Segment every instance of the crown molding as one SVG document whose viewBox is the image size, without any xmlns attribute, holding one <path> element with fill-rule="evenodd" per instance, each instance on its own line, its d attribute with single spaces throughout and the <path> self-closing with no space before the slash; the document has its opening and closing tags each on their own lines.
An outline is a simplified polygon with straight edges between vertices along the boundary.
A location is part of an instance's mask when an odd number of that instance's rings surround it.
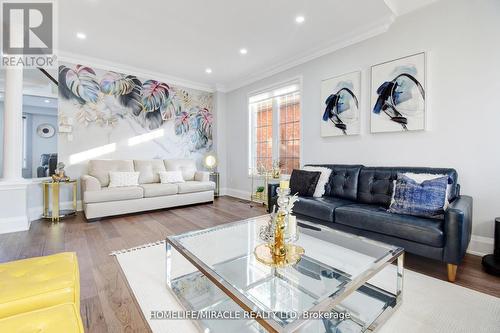
<svg viewBox="0 0 500 333">
<path fill-rule="evenodd" d="M 411 1 L 403 0 L 384 0 L 387 7 L 397 16 L 401 16 L 409 13 L 432 4 L 438 0 L 415 0 Z"/>
<path fill-rule="evenodd" d="M 79 64 L 84 64 L 105 70 L 109 70 L 121 73 L 134 75 L 143 78 L 150 78 L 162 81 L 169 84 L 181 86 L 187 88 L 210 92 L 216 91 L 215 86 L 183 79 L 163 73 L 153 72 L 145 69 L 114 62 L 107 61 L 99 58 L 90 57 L 59 50 L 58 53 L 58 61 Z"/>
<path fill-rule="evenodd" d="M 311 52 L 309 51 L 298 56 L 284 61 L 259 71 L 247 78 L 240 80 L 236 80 L 227 84 L 216 84 L 217 89 L 226 93 L 253 83 L 315 59 L 334 52 L 346 47 L 371 38 L 384 33 L 390 28 L 395 19 L 395 15 L 390 15 L 373 24 L 357 29 L 347 36 L 343 38 L 331 41 L 327 46 L 317 49 Z"/>
</svg>

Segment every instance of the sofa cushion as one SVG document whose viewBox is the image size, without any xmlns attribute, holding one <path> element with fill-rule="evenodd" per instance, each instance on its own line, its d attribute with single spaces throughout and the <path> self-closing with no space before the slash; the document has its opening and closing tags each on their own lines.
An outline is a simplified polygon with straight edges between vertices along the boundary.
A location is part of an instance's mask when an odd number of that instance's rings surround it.
<svg viewBox="0 0 500 333">
<path fill-rule="evenodd" d="M 160 172 L 160 182 L 163 184 L 171 184 L 182 183 L 186 181 L 183 179 L 182 173 L 181 171 L 164 171 Z"/>
<path fill-rule="evenodd" d="M 132 160 L 90 160 L 88 164 L 88 174 L 98 179 L 101 185 L 105 187 L 109 185 L 109 171 L 128 172 L 134 172 L 134 164 Z"/>
<path fill-rule="evenodd" d="M 398 174 L 398 178 L 395 185 L 393 199 L 388 211 L 391 213 L 402 214 L 432 218 L 444 219 L 444 208 L 446 203 L 448 176 L 441 177 L 424 181 L 420 183 L 402 174 Z"/>
<path fill-rule="evenodd" d="M 177 194 L 178 190 L 178 188 L 177 184 L 142 184 L 141 186 L 144 190 L 144 196 L 145 198 L 152 197 L 164 196 Z"/>
<path fill-rule="evenodd" d="M 294 213 L 330 222 L 334 222 L 335 216 L 335 212 L 336 208 L 346 205 L 352 204 L 355 202 L 348 200 L 342 199 L 329 197 L 315 198 L 304 197 L 300 197 L 299 200 L 295 204 L 293 210 Z"/>
<path fill-rule="evenodd" d="M 160 182 L 159 172 L 166 171 L 165 166 L 163 160 L 156 160 L 134 160 L 134 165 L 135 171 L 140 172 L 139 184 L 143 184 L 158 183 Z"/>
<path fill-rule="evenodd" d="M 14 316 L 0 319 L 0 332 L 16 332 L 20 333 L 25 332 L 35 332 L 44 333 L 53 332 L 76 333 L 84 333 L 80 312 L 74 304 L 68 303 L 62 303 L 54 306 L 31 311 L 24 312 Z"/>
<path fill-rule="evenodd" d="M 291 174 L 290 179 L 290 188 L 291 194 L 297 194 L 304 197 L 312 197 L 314 193 L 320 176 L 321 176 L 321 172 L 317 171 L 310 171 L 294 169 Z"/>
<path fill-rule="evenodd" d="M 453 169 L 445 168 L 404 167 L 363 167 L 359 175 L 358 194 L 358 201 L 364 203 L 369 204 L 380 205 L 388 208 L 391 202 L 393 187 L 393 181 L 397 179 L 397 173 L 420 173 L 444 175 L 448 175 L 448 182 L 451 186 L 449 198 L 448 198 L 450 202 L 454 200 L 458 194 L 457 178 L 458 178 L 457 172 Z"/>
<path fill-rule="evenodd" d="M 139 186 L 132 186 L 128 187 L 101 188 L 101 190 L 93 191 L 88 191 L 84 192 L 84 203 L 93 203 L 102 202 L 117 201 L 143 198 L 144 192 L 143 188 Z"/>
<path fill-rule="evenodd" d="M 164 164 L 167 171 L 181 171 L 185 181 L 190 181 L 194 180 L 195 174 L 197 170 L 195 161 L 191 159 L 174 159 L 170 160 L 164 160 Z"/>
<path fill-rule="evenodd" d="M 110 181 L 108 186 L 109 188 L 122 187 L 138 186 L 139 184 L 138 182 L 140 174 L 139 172 L 128 172 L 114 171 L 110 171 L 109 174 Z"/>
<path fill-rule="evenodd" d="M 335 214 L 335 223 L 346 225 L 360 229 L 367 230 L 432 246 L 437 247 L 442 247 L 444 239 L 443 232 L 443 220 L 429 219 L 415 216 L 395 214 L 387 212 L 386 209 L 380 206 L 364 204 L 353 204 L 351 205 L 343 206 L 336 209 Z"/>
<path fill-rule="evenodd" d="M 215 183 L 214 183 L 210 181 L 206 182 L 196 181 L 186 181 L 185 183 L 181 183 L 177 184 L 178 188 L 178 193 L 188 193 L 195 192 L 210 191 L 215 189 Z"/>
<path fill-rule="evenodd" d="M 309 165 L 314 166 L 326 167 L 332 169 L 332 173 L 331 174 L 328 182 L 325 188 L 325 196 L 334 197 L 349 200 L 357 200 L 358 183 L 358 179 L 360 171 L 362 167 L 361 165 L 340 165 L 324 164 L 322 165 Z"/>
<path fill-rule="evenodd" d="M 74 303 L 79 310 L 79 274 L 77 257 L 75 253 L 67 252 L 41 257 L 36 257 L 9 262 L 0 264 L 0 318 L 17 315 L 21 313 L 54 306 L 63 303 Z"/>
</svg>

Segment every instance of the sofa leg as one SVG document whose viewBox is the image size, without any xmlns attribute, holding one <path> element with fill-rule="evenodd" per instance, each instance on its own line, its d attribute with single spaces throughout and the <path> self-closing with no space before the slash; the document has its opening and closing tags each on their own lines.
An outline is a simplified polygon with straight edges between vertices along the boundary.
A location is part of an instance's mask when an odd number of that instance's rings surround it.
<svg viewBox="0 0 500 333">
<path fill-rule="evenodd" d="M 451 282 L 455 282 L 456 278 L 457 267 L 459 266 L 452 264 L 447 264 L 448 281 Z"/>
</svg>

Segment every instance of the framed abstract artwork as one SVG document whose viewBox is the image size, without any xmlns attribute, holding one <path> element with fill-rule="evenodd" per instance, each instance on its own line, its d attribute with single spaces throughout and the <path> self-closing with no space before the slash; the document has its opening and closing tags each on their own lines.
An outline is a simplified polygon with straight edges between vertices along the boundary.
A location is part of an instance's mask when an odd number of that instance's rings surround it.
<svg viewBox="0 0 500 333">
<path fill-rule="evenodd" d="M 361 74 L 360 70 L 324 80 L 321 82 L 321 97 L 322 101 L 321 118 L 321 137 L 352 135 L 358 135 L 360 132 L 360 102 Z"/>
<path fill-rule="evenodd" d="M 420 53 L 375 65 L 371 67 L 371 133 L 425 130 L 426 126 L 426 53 Z"/>
</svg>

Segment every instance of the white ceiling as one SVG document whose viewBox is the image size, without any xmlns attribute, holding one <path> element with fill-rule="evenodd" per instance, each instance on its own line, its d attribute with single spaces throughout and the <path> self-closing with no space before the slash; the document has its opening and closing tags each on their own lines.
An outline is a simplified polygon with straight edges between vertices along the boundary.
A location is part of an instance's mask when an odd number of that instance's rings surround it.
<svg viewBox="0 0 500 333">
<path fill-rule="evenodd" d="M 200 86 L 229 90 L 304 61 L 385 31 L 398 13 L 405 13 L 428 3 L 433 0 L 228 0 L 73 0 L 59 0 L 59 41 L 60 57 L 68 59 L 84 59 L 97 63 L 99 59 L 120 68 L 133 68 L 157 74 L 161 77 L 180 78 Z M 303 15 L 306 21 L 299 26 L 295 21 L 296 15 Z M 83 41 L 76 38 L 76 32 L 84 32 L 88 37 Z M 248 54 L 244 56 L 239 53 L 241 47 L 248 48 Z M 209 75 L 204 72 L 208 66 L 214 71 Z"/>
</svg>

